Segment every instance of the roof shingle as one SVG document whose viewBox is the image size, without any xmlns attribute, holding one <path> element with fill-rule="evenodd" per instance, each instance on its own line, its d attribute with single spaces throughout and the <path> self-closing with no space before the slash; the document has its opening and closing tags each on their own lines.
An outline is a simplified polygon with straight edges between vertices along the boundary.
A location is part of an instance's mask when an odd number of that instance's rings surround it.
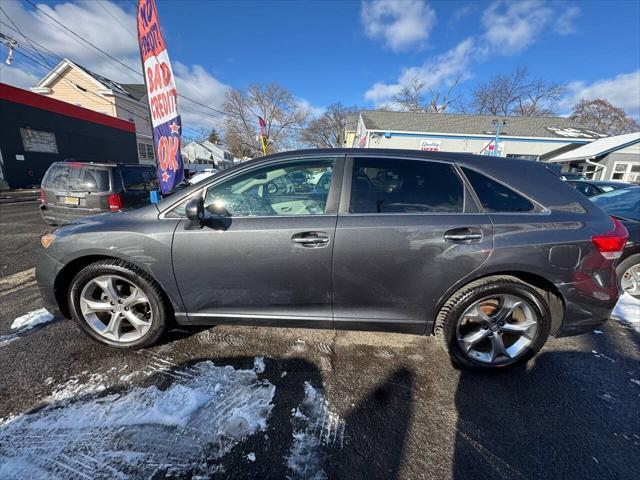
<svg viewBox="0 0 640 480">
<path fill-rule="evenodd" d="M 370 110 L 360 111 L 366 128 L 370 130 L 415 132 L 441 134 L 494 135 L 496 130 L 491 121 L 495 120 L 506 121 L 506 125 L 501 129 L 501 136 L 525 137 L 574 138 L 593 139 L 607 136 L 589 129 L 566 117 L 531 117 L 476 115 L 437 113 L 422 113 Z"/>
</svg>

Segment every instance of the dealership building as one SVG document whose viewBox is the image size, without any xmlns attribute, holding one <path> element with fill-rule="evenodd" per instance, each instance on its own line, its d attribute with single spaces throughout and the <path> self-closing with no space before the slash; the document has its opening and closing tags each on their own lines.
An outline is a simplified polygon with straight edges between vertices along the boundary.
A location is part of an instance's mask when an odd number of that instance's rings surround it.
<svg viewBox="0 0 640 480">
<path fill-rule="evenodd" d="M 345 135 L 347 146 L 361 148 L 390 148 L 432 151 L 463 152 L 535 160 L 551 152 L 557 152 L 587 144 L 606 135 L 591 130 L 568 118 L 560 117 L 530 117 L 473 115 L 459 114 L 398 112 L 394 111 L 365 110 L 358 113 L 356 122 L 354 118 L 348 119 Z M 496 145 L 496 133 L 499 128 L 498 141 Z"/>
<path fill-rule="evenodd" d="M 21 89 L 0 83 L 0 165 L 0 185 L 14 189 L 39 186 L 46 171 L 53 162 L 66 160 L 108 162 L 138 163 L 138 157 L 135 125 L 131 122 Z"/>
</svg>

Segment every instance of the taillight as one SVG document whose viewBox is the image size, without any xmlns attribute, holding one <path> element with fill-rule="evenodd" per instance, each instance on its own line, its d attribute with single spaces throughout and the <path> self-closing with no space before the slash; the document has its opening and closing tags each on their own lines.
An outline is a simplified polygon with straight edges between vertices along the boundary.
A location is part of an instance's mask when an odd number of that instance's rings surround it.
<svg viewBox="0 0 640 480">
<path fill-rule="evenodd" d="M 621 256 L 628 237 L 628 233 L 625 227 L 618 219 L 611 217 L 614 225 L 614 229 L 607 233 L 592 236 L 592 242 L 604 258 L 611 259 L 616 259 Z"/>
<path fill-rule="evenodd" d="M 44 205 L 46 202 L 46 198 L 44 190 L 41 187 L 39 190 L 39 200 L 40 204 Z"/>
<path fill-rule="evenodd" d="M 109 209 L 113 211 L 120 210 L 122 209 L 122 203 L 121 198 L 119 194 L 112 194 L 107 197 Z"/>
</svg>

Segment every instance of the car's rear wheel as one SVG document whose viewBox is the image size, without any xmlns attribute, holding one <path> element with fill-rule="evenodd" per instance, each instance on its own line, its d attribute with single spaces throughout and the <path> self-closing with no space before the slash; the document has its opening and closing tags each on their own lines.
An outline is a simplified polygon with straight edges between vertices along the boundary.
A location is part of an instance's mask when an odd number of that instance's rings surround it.
<svg viewBox="0 0 640 480">
<path fill-rule="evenodd" d="M 630 256 L 621 262 L 616 269 L 621 288 L 624 292 L 629 294 L 637 299 L 640 299 L 640 254 L 635 254 Z"/>
<path fill-rule="evenodd" d="M 77 273 L 72 282 L 69 295 L 69 300 L 73 317 L 85 332 L 94 339 L 109 346 L 120 348 L 142 348 L 154 344 L 162 335 L 166 328 L 169 313 L 160 288 L 154 280 L 143 271 L 125 262 L 117 260 L 106 260 L 90 264 Z"/>
<path fill-rule="evenodd" d="M 543 296 L 532 286 L 514 277 L 506 276 L 495 276 L 474 281 L 451 296 L 439 312 L 435 328 L 435 333 L 457 364 L 479 368 L 492 368 L 510 366 L 527 361 L 540 350 L 548 337 L 550 327 L 549 308 Z"/>
</svg>

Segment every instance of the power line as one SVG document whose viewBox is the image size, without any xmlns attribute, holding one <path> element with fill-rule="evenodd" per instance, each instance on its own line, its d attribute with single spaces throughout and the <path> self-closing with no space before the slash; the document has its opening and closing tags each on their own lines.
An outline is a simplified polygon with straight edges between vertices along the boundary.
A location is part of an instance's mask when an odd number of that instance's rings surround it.
<svg viewBox="0 0 640 480">
<path fill-rule="evenodd" d="M 91 42 L 83 38 L 65 25 L 42 10 L 30 0 L 23 0 L 33 7 L 37 11 L 44 15 L 85 43 L 125 68 L 131 71 L 139 76 L 144 78 L 140 72 L 132 68 L 95 45 Z M 209 106 L 188 97 L 182 94 L 178 93 L 178 97 L 183 98 L 196 104 L 202 107 L 222 115 L 234 118 L 243 121 L 247 121 L 253 125 L 258 125 L 257 120 L 249 120 L 241 117 L 241 116 L 222 111 Z M 272 124 L 273 128 L 288 129 L 298 131 L 304 130 L 304 128 L 285 125 Z"/>
<path fill-rule="evenodd" d="M 23 48 L 31 53 L 38 55 L 47 65 L 44 65 L 34 59 L 23 54 L 21 54 L 33 62 L 42 67 L 52 70 L 53 68 L 45 58 L 40 50 L 34 46 L 34 44 L 38 45 L 43 51 L 55 57 L 60 61 L 63 61 L 64 59 L 35 40 L 30 39 L 30 38 L 18 29 L 14 22 L 9 19 L 15 28 L 13 28 L 0 20 L 0 24 L 4 25 L 12 30 L 16 32 L 27 40 L 31 46 L 31 50 L 23 44 Z M 222 119 L 215 117 L 214 116 L 186 106 L 181 106 L 180 109 L 185 111 L 208 117 L 212 120 L 218 122 L 222 122 Z M 149 121 L 148 117 L 142 117 L 138 114 L 123 107 L 121 109 L 145 121 Z M 53 72 L 57 77 L 61 78 L 71 85 L 79 89 L 81 89 L 77 84 L 73 83 L 68 79 L 59 74 Z M 191 130 L 199 135 L 201 133 L 191 127 L 183 126 L 183 129 Z M 92 92 L 85 92 L 91 94 L 103 100 L 103 98 Z M 217 126 L 221 127 L 222 123 L 218 123 Z M 144 108 L 147 108 L 146 103 Z M 82 90 L 79 91 L 84 94 Z"/>
<path fill-rule="evenodd" d="M 87 95 L 92 95 L 98 98 L 103 101 L 107 104 L 112 105 L 109 102 L 99 95 L 92 92 L 88 91 L 81 90 L 81 87 L 79 86 L 60 74 L 53 72 L 56 76 L 67 82 L 69 84 L 79 89 L 79 93 L 87 98 Z M 138 114 L 127 109 L 123 107 L 116 107 L 121 110 L 126 112 L 142 120 L 146 121 L 150 120 L 146 117 L 143 117 Z M 44 66 L 34 58 L 20 51 L 17 51 L 18 54 L 28 59 L 32 62 L 40 66 Z M 200 132 L 195 129 L 188 127 L 183 126 L 183 130 L 191 131 L 193 135 L 202 136 L 201 132 Z"/>
<path fill-rule="evenodd" d="M 137 35 L 130 30 L 123 24 L 119 21 L 115 15 L 114 15 L 104 6 L 102 1 L 97 1 L 98 5 L 112 18 L 126 31 L 133 36 L 133 38 L 137 40 Z"/>
</svg>

